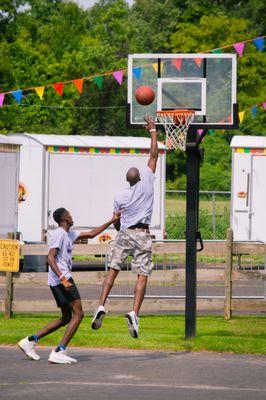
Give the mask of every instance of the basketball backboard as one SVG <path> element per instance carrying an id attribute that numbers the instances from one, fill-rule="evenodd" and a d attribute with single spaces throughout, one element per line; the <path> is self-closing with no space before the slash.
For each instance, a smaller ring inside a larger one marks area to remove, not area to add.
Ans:
<path id="1" fill-rule="evenodd" d="M 142 127 L 144 123 L 143 116 L 150 113 L 156 120 L 156 112 L 163 110 L 186 109 L 195 110 L 194 121 L 190 124 L 195 128 L 202 129 L 206 128 L 215 129 L 233 129 L 238 127 L 238 116 L 236 94 L 236 55 L 232 54 L 133 54 L 128 56 L 128 91 L 127 122 L 129 127 Z M 139 86 L 151 86 L 155 92 L 155 98 L 151 105 L 145 106 L 141 105 L 136 101 L 134 93 Z"/>

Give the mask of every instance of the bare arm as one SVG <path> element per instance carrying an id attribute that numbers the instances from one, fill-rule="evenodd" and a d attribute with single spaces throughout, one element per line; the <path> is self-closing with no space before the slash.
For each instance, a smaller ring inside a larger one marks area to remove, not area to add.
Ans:
<path id="1" fill-rule="evenodd" d="M 158 156 L 158 149 L 157 134 L 155 122 L 151 116 L 148 115 L 144 117 L 144 118 L 147 123 L 148 124 L 144 127 L 150 132 L 151 136 L 151 140 L 150 157 L 148 161 L 148 167 L 150 167 L 155 174 Z"/>
<path id="2" fill-rule="evenodd" d="M 86 238 L 91 239 L 93 238 L 102 232 L 106 229 L 112 224 L 114 224 L 114 225 L 120 220 L 121 212 L 119 211 L 115 212 L 114 213 L 113 218 L 104 224 L 98 227 L 93 228 L 91 231 L 85 232 L 81 232 L 79 238 Z"/>
<path id="3" fill-rule="evenodd" d="M 60 278 L 61 283 L 62 283 L 67 291 L 71 290 L 72 284 L 72 283 L 67 280 L 62 274 L 56 262 L 56 257 L 58 250 L 57 248 L 51 248 L 49 251 L 47 259 L 48 263 L 59 279 Z"/>

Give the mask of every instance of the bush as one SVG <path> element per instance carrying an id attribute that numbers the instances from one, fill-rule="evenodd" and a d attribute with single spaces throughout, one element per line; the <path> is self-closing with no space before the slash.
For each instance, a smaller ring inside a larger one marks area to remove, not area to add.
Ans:
<path id="1" fill-rule="evenodd" d="M 166 230 L 168 239 L 174 239 L 178 240 L 185 239 L 186 221 L 186 214 L 180 215 L 168 215 L 166 218 Z M 230 225 L 230 210 L 226 208 L 222 209 L 224 210 L 218 209 L 216 215 L 216 239 L 225 240 L 226 238 L 226 232 Z M 201 233 L 202 238 L 206 240 L 213 239 L 213 215 L 206 210 L 201 210 L 199 217 L 199 229 Z"/>

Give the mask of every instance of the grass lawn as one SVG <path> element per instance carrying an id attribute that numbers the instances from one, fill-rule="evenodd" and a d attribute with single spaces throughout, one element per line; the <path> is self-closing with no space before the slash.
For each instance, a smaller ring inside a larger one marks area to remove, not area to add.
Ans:
<path id="1" fill-rule="evenodd" d="M 186 211 L 186 203 L 185 199 L 167 198 L 165 200 L 165 211 L 166 215 L 180 214 L 184 214 Z M 216 198 L 216 213 L 219 210 L 229 209 L 230 207 L 230 201 L 228 200 L 217 200 Z M 211 214 L 213 210 L 213 205 L 211 200 L 200 200 L 200 209 L 203 210 L 203 209 L 209 211 Z"/>
<path id="2" fill-rule="evenodd" d="M 240 316 L 234 317 L 229 321 L 225 321 L 222 316 L 199 316 L 197 320 L 197 337 L 188 341 L 184 341 L 184 316 L 164 315 L 141 316 L 140 325 L 140 338 L 136 340 L 130 337 L 123 317 L 115 316 L 107 316 L 104 321 L 103 328 L 98 331 L 92 331 L 90 327 L 91 317 L 85 317 L 71 344 L 73 346 L 79 346 L 104 348 L 120 348 L 154 350 L 171 351 L 189 350 L 198 351 L 202 350 L 224 352 L 259 354 L 266 354 L 266 316 Z M 21 338 L 34 333 L 55 317 L 54 315 L 36 315 L 16 314 L 11 320 L 4 319 L 3 315 L 0 315 L 0 344 L 16 344 Z M 40 341 L 41 345 L 53 346 L 57 345 L 63 333 L 63 328 Z"/>

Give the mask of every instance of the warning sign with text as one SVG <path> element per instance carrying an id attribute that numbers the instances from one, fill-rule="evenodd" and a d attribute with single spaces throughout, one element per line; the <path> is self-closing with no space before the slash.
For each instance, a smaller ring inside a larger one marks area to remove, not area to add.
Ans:
<path id="1" fill-rule="evenodd" d="M 15 240 L 4 240 L 0 239 L 0 271 L 17 272 L 19 271 L 19 259 L 20 251 L 19 242 Z"/>

